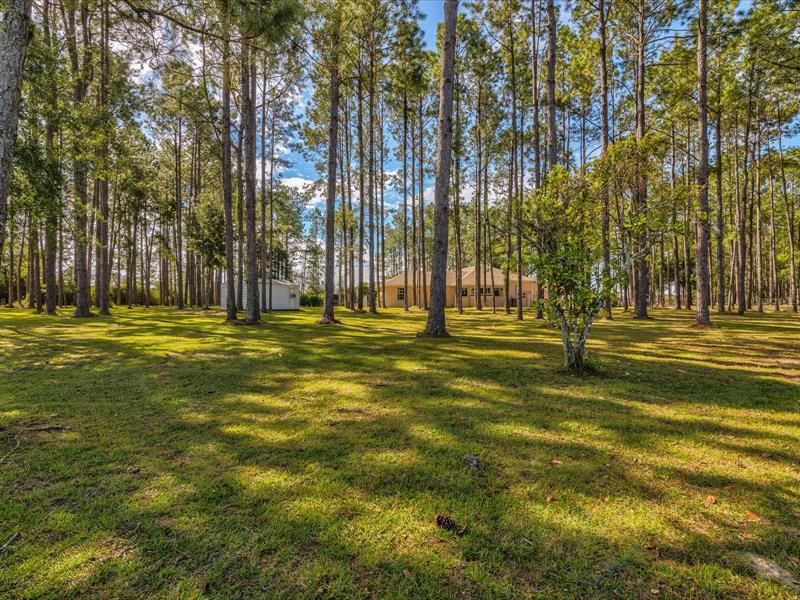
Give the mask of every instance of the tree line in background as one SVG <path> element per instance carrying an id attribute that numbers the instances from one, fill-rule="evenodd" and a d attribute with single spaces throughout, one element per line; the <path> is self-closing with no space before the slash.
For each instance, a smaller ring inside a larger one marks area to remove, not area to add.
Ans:
<path id="1" fill-rule="evenodd" d="M 618 305 L 644 319 L 653 305 L 697 310 L 699 324 L 709 323 L 709 306 L 721 311 L 788 307 L 797 311 L 797 207 L 800 196 L 800 153 L 789 140 L 797 135 L 800 77 L 797 10 L 787 1 L 757 0 L 742 13 L 738 2 L 723 0 L 585 0 L 569 3 L 541 0 L 464 1 L 455 19 L 452 70 L 446 70 L 442 27 L 437 51 L 424 48 L 419 2 L 412 0 L 263 0 L 255 4 L 230 0 L 174 5 L 152 0 L 7 0 L 0 49 L 0 107 L 0 298 L 50 312 L 69 302 L 80 317 L 118 305 L 210 306 L 228 285 L 227 318 L 259 322 L 259 311 L 271 309 L 270 278 L 301 278 L 306 291 L 325 292 L 325 320 L 334 321 L 334 291 L 348 309 L 375 312 L 386 303 L 385 279 L 404 272 L 407 306 L 430 307 L 434 293 L 427 285 L 437 250 L 449 269 L 476 266 L 476 288 L 503 283 L 506 294 L 488 306 L 523 318 L 522 300 L 508 297 L 512 279 L 535 274 L 540 280 L 537 316 L 549 315 L 580 343 L 594 315 Z M 290 148 L 317 166 L 321 181 L 302 192 L 280 182 Z M 443 105 L 450 104 L 451 137 L 441 136 Z M 436 181 L 443 151 L 451 163 L 446 182 Z M 325 196 L 325 213 L 306 208 L 311 197 Z M 502 269 L 504 282 L 485 282 L 490 266 Z M 20 107 L 13 165 L 9 154 Z M 449 81 L 453 99 L 441 102 Z M 447 194 L 433 202 L 444 182 Z"/>

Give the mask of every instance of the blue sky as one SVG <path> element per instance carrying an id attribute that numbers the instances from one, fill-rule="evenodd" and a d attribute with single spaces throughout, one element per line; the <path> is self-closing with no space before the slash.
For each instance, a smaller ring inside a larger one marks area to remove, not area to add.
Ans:
<path id="1" fill-rule="evenodd" d="M 436 47 L 436 38 L 437 24 L 441 22 L 443 18 L 443 2 L 440 0 L 420 0 L 419 5 L 421 10 L 424 14 L 425 18 L 421 24 L 425 36 L 424 39 L 426 45 L 430 50 Z"/>
<path id="2" fill-rule="evenodd" d="M 419 6 L 424 16 L 421 25 L 424 36 L 423 40 L 427 49 L 435 49 L 437 27 L 443 17 L 443 0 L 419 0 Z M 286 157 L 292 165 L 281 173 L 281 179 L 297 187 L 302 187 L 304 181 L 316 181 L 320 176 L 313 164 L 306 161 L 303 156 L 295 152 L 290 152 Z M 385 194 L 386 203 L 391 207 L 399 201 L 399 195 L 392 190 L 387 190 Z M 401 165 L 391 157 L 388 158 L 385 168 L 389 171 L 396 169 Z M 317 198 L 310 204 L 321 208 L 324 204 L 321 198 Z"/>
<path id="3" fill-rule="evenodd" d="M 318 180 L 320 176 L 313 164 L 309 163 L 298 153 L 290 152 L 286 157 L 292 165 L 281 173 L 281 179 L 294 187 L 302 188 L 309 182 Z M 419 7 L 424 16 L 421 22 L 426 49 L 435 49 L 437 28 L 443 17 L 443 0 L 419 0 Z M 385 193 L 386 202 L 389 207 L 394 206 L 399 202 L 400 198 L 396 191 L 387 189 Z M 789 135 L 784 138 L 785 147 L 791 147 L 800 145 L 800 133 L 793 135 Z M 385 165 L 386 171 L 395 171 L 401 166 L 390 154 Z M 432 182 L 426 180 L 426 202 L 432 197 Z M 320 197 L 315 199 L 309 204 L 313 206 L 324 207 L 324 201 Z M 747 9 L 751 3 L 751 0 L 740 0 L 740 9 Z"/>

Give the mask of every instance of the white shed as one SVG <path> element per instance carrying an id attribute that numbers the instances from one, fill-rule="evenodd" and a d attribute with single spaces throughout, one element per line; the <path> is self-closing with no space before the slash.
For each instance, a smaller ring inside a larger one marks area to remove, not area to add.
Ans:
<path id="1" fill-rule="evenodd" d="M 300 296 L 299 285 L 287 281 L 276 279 L 272 279 L 272 306 L 273 310 L 295 310 L 299 309 L 300 303 Z M 224 280 L 221 287 L 220 302 L 220 306 L 224 309 L 227 305 L 227 286 Z M 267 290 L 267 296 L 260 298 L 262 310 L 266 310 L 268 306 L 269 288 L 269 279 L 263 282 Z M 246 303 L 247 291 L 247 282 L 245 278 L 243 282 L 243 295 Z M 259 278 L 259 296 L 262 289 L 262 280 Z"/>

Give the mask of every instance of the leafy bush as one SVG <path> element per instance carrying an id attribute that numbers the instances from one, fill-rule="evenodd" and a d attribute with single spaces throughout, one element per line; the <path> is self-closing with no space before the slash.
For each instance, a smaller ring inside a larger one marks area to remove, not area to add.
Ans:
<path id="1" fill-rule="evenodd" d="M 321 293 L 305 293 L 301 294 L 300 301 L 300 305 L 306 307 L 321 307 L 324 302 L 324 295 Z"/>

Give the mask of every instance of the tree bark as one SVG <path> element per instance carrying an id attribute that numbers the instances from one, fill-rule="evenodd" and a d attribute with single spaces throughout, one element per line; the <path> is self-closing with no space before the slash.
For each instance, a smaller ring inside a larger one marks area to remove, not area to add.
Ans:
<path id="1" fill-rule="evenodd" d="M 698 196 L 696 267 L 697 305 L 696 324 L 703 326 L 711 325 L 709 311 L 711 279 L 709 269 L 710 239 L 708 186 L 708 112 L 707 85 L 707 0 L 699 0 L 697 46 L 698 96 L 698 168 L 697 176 Z"/>
<path id="2" fill-rule="evenodd" d="M 557 163 L 557 139 L 555 85 L 556 51 L 557 37 L 557 23 L 554 4 L 554 0 L 547 0 L 546 8 L 547 12 L 548 44 L 547 71 L 547 94 L 548 112 L 547 125 L 548 147 L 547 157 L 548 161 L 548 172 L 554 168 Z"/>
<path id="3" fill-rule="evenodd" d="M 375 133 L 374 129 L 375 121 L 375 62 L 374 58 L 375 52 L 374 46 L 370 48 L 368 104 L 369 169 L 368 183 L 369 187 L 369 219 L 368 223 L 369 237 L 369 272 L 368 309 L 370 313 L 377 314 L 377 297 L 375 277 L 377 252 L 375 247 L 376 235 L 376 207 L 377 201 L 375 183 L 376 162 L 375 158 Z"/>
<path id="4" fill-rule="evenodd" d="M 58 288 L 56 280 L 59 224 L 61 209 L 61 188 L 50 183 L 50 194 L 46 211 L 45 222 L 45 270 L 46 310 L 48 315 L 56 314 L 58 299 Z M 45 142 L 49 166 L 58 165 L 59 172 L 61 167 L 56 144 L 57 122 L 57 116 L 54 111 L 49 111 L 46 120 Z M 50 19 L 51 3 L 46 0 L 43 7 L 43 31 L 51 68 L 55 66 L 54 41 L 51 36 Z M 57 83 L 54 71 L 48 71 L 49 79 L 47 87 L 48 101 L 55 107 L 58 95 Z M 3 249 L 0 245 L 0 257 Z"/>
<path id="5" fill-rule="evenodd" d="M 646 129 L 645 114 L 645 65 L 646 45 L 645 22 L 645 0 L 639 0 L 638 6 L 637 23 L 638 28 L 636 48 L 637 52 L 636 62 L 637 66 L 636 91 L 636 141 L 641 142 L 644 138 Z M 638 232 L 637 237 L 637 246 L 634 251 L 642 255 L 633 267 L 636 275 L 635 298 L 635 318 L 648 318 L 648 294 L 649 272 L 646 254 L 641 252 L 647 242 L 645 232 Z M 637 216 L 643 216 L 647 209 L 647 179 L 645 173 L 639 172 L 636 191 L 634 200 Z"/>
<path id="6" fill-rule="evenodd" d="M 745 125 L 743 171 L 743 184 L 738 204 L 738 253 L 737 276 L 737 287 L 738 315 L 744 315 L 747 308 L 747 301 L 745 284 L 746 278 L 747 232 L 747 213 L 749 177 L 749 142 L 751 125 L 753 92 L 752 88 L 753 82 L 753 69 L 751 65 L 748 81 L 748 107 Z"/>
<path id="7" fill-rule="evenodd" d="M 246 220 L 246 259 L 247 281 L 246 316 L 246 323 L 252 325 L 259 323 L 260 317 L 258 278 L 258 255 L 256 227 L 256 146 L 257 128 L 255 102 L 256 94 L 256 80 L 255 57 L 248 43 L 242 43 L 241 71 L 242 121 L 244 140 L 245 200 Z"/>
<path id="8" fill-rule="evenodd" d="M 782 127 L 781 108 L 778 104 L 777 111 L 779 165 L 781 174 L 782 188 L 787 224 L 787 228 L 789 252 L 789 290 L 790 296 L 789 301 L 793 312 L 798 312 L 797 271 L 795 253 L 795 233 L 794 210 L 790 205 L 790 202 L 787 189 L 787 183 L 782 142 Z"/>
<path id="9" fill-rule="evenodd" d="M 717 233 L 717 243 L 716 247 L 717 261 L 717 310 L 721 315 L 725 310 L 725 269 L 724 262 L 725 258 L 724 247 L 725 227 L 724 223 L 722 175 L 722 97 L 721 93 L 722 75 L 721 64 L 718 64 L 717 89 L 717 110 L 715 130 L 716 187 L 717 213 L 716 217 Z M 721 48 L 719 51 L 721 56 Z"/>
<path id="10" fill-rule="evenodd" d="M 83 156 L 82 131 L 75 131 L 73 137 L 73 183 L 75 196 L 73 241 L 74 245 L 74 273 L 76 285 L 74 295 L 75 317 L 83 318 L 91 316 L 90 309 L 90 286 L 87 255 L 87 226 L 88 218 L 87 214 L 88 200 L 87 177 L 88 166 Z M 92 62 L 89 27 L 89 9 L 84 3 L 80 8 L 81 39 L 82 53 L 78 49 L 76 14 L 75 6 L 66 10 L 62 4 L 62 14 L 67 35 L 67 45 L 73 81 L 72 105 L 76 112 L 81 111 L 85 100 L 92 72 Z"/>
<path id="11" fill-rule="evenodd" d="M 600 113 L 601 121 L 601 157 L 605 156 L 608 148 L 609 139 L 608 126 L 608 84 L 607 61 L 607 17 L 605 9 L 605 0 L 598 0 L 598 21 L 600 37 L 599 52 L 601 109 Z M 602 211 L 601 224 L 603 267 L 603 284 L 607 291 L 603 305 L 606 319 L 613 319 L 611 300 L 610 231 L 609 196 L 608 191 L 604 187 L 602 191 Z"/>
<path id="12" fill-rule="evenodd" d="M 334 271 L 336 172 L 339 100 L 338 45 L 338 25 L 332 35 L 332 42 L 333 50 L 330 67 L 330 87 L 329 142 L 327 164 L 326 228 L 325 251 L 325 287 L 323 311 L 319 324 L 328 324 L 335 323 L 334 304 Z"/>
<path id="13" fill-rule="evenodd" d="M 403 168 L 403 262 L 404 284 L 404 311 L 408 312 L 409 306 L 408 265 L 408 162 L 407 150 L 408 132 L 408 107 L 407 92 L 403 92 L 403 133 L 402 146 Z"/>
<path id="14" fill-rule="evenodd" d="M 10 0 L 6 3 L 0 36 L 0 256 L 2 255 L 8 211 L 8 195 L 13 167 L 13 151 L 16 138 L 24 67 L 28 46 L 33 34 L 33 24 L 31 20 L 31 12 L 32 0 Z"/>
<path id="15" fill-rule="evenodd" d="M 364 155 L 363 112 L 363 88 L 361 67 L 359 64 L 359 71 L 357 79 L 357 123 L 359 178 L 359 227 L 358 278 L 357 301 L 358 311 L 364 312 L 364 296 L 363 292 L 364 274 L 365 217 L 365 198 L 364 165 L 365 160 Z"/>
<path id="16" fill-rule="evenodd" d="M 230 43 L 229 39 L 230 7 L 229 2 L 225 2 L 223 19 L 222 54 L 222 67 L 223 71 L 222 88 L 222 177 L 225 224 L 226 285 L 226 320 L 236 322 L 238 315 L 236 299 L 234 257 L 232 190 L 231 121 L 231 113 L 230 100 L 231 88 Z"/>
<path id="17" fill-rule="evenodd" d="M 444 0 L 444 25 L 443 46 L 441 60 L 440 96 L 437 153 L 437 164 L 434 197 L 434 228 L 431 289 L 431 299 L 425 335 L 435 337 L 448 336 L 445 324 L 447 247 L 448 243 L 448 218 L 449 208 L 448 199 L 453 136 L 453 85 L 455 62 L 457 0 Z"/>

